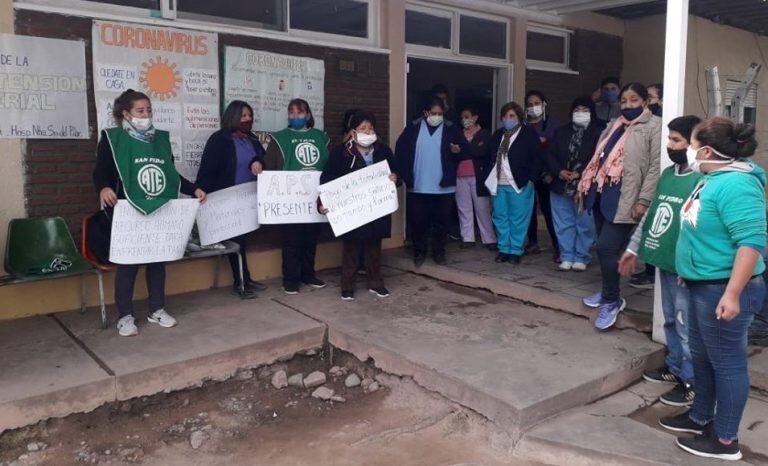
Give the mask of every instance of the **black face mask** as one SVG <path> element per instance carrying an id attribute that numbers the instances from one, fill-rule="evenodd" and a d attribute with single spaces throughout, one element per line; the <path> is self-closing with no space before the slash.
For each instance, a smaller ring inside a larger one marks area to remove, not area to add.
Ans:
<path id="1" fill-rule="evenodd" d="M 668 155 L 672 162 L 678 165 L 683 165 L 687 164 L 687 149 L 671 149 L 667 148 Z"/>
<path id="2" fill-rule="evenodd" d="M 661 117 L 662 115 L 662 108 L 660 104 L 656 103 L 648 105 L 648 109 L 652 112 L 653 115 Z"/>

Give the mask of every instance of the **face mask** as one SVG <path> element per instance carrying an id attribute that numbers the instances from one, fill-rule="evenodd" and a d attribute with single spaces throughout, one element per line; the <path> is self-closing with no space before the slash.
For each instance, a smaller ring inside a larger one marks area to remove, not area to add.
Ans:
<path id="1" fill-rule="evenodd" d="M 701 172 L 701 163 L 714 164 L 729 164 L 733 162 L 733 158 L 720 153 L 708 146 L 701 147 L 697 150 L 689 146 L 686 152 L 688 166 L 694 171 Z M 699 151 L 705 148 L 710 148 L 710 150 L 721 157 L 723 157 L 727 160 L 705 160 L 701 161 L 696 158 Z"/>
<path id="2" fill-rule="evenodd" d="M 575 125 L 582 127 L 587 127 L 591 120 L 591 112 L 573 112 L 572 116 L 572 120 Z"/>
<path id="3" fill-rule="evenodd" d="M 652 112 L 653 115 L 657 116 L 661 116 L 662 114 L 662 108 L 660 104 L 656 103 L 648 105 L 648 109 Z"/>
<path id="4" fill-rule="evenodd" d="M 239 131 L 245 134 L 250 134 L 252 130 L 253 123 L 253 119 L 248 121 L 241 121 L 239 124 L 239 128 L 238 126 Z"/>
<path id="5" fill-rule="evenodd" d="M 507 131 L 510 131 L 514 129 L 518 126 L 519 122 L 517 120 L 511 119 L 504 119 L 503 122 L 504 129 Z"/>
<path id="6" fill-rule="evenodd" d="M 532 118 L 537 118 L 543 115 L 544 110 L 543 109 L 543 105 L 535 105 L 533 106 L 528 108 L 527 111 L 527 115 Z"/>
<path id="7" fill-rule="evenodd" d="M 629 121 L 633 120 L 640 116 L 643 112 L 644 108 L 642 107 L 637 107 L 635 108 L 629 108 L 621 109 L 621 113 L 623 117 Z"/>
<path id="8" fill-rule="evenodd" d="M 306 125 L 307 121 L 307 117 L 291 117 L 293 118 L 289 118 L 289 126 L 293 129 L 298 130 L 303 129 Z"/>
<path id="9" fill-rule="evenodd" d="M 433 127 L 439 126 L 439 125 L 443 123 L 443 116 L 441 115 L 429 115 L 426 120 L 429 125 Z"/>
<path id="10" fill-rule="evenodd" d="M 672 161 L 674 163 L 678 165 L 683 165 L 687 163 L 687 149 L 673 149 L 667 148 L 667 152 L 669 157 Z"/>
<path id="11" fill-rule="evenodd" d="M 618 91 L 610 90 L 602 90 L 601 93 L 601 99 L 606 102 L 610 103 L 614 103 L 618 101 L 619 95 Z"/>
<path id="12" fill-rule="evenodd" d="M 476 118 L 464 118 L 466 119 L 462 119 L 462 125 L 465 129 L 469 129 L 474 126 L 476 122 Z"/>
<path id="13" fill-rule="evenodd" d="M 152 126 L 152 118 L 145 118 L 131 117 L 130 122 L 134 128 L 138 131 L 145 131 L 149 130 Z"/>
<path id="14" fill-rule="evenodd" d="M 356 143 L 365 148 L 369 147 L 377 141 L 377 136 L 375 133 L 369 134 L 356 132 Z"/>

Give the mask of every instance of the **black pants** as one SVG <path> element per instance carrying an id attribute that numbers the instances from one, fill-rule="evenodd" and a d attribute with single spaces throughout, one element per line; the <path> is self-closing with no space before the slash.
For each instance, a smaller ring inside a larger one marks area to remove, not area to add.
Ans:
<path id="1" fill-rule="evenodd" d="M 603 302 L 613 302 L 619 300 L 621 296 L 620 285 L 620 275 L 618 269 L 618 260 L 628 244 L 634 229 L 636 225 L 614 223 L 606 220 L 600 211 L 599 204 L 596 204 L 593 211 L 597 228 L 599 232 L 597 243 L 597 252 L 600 264 L 602 279 L 602 296 Z"/>
<path id="2" fill-rule="evenodd" d="M 534 201 L 533 213 L 528 230 L 528 244 L 538 244 L 538 223 L 537 206 L 539 207 L 545 219 L 546 227 L 552 242 L 553 248 L 556 254 L 559 254 L 559 248 L 555 229 L 553 224 L 550 197 L 550 185 L 541 180 L 534 183 L 536 194 Z"/>
<path id="3" fill-rule="evenodd" d="M 243 271 L 243 278 L 247 284 L 251 279 L 247 261 L 247 234 L 236 237 L 230 239 L 241 247 L 239 253 L 242 259 Z M 240 277 L 238 263 L 238 258 L 236 254 L 231 254 L 228 256 L 232 272 L 235 287 L 240 285 Z"/>
<path id="4" fill-rule="evenodd" d="M 343 240 L 341 291 L 354 291 L 355 285 L 355 275 L 360 265 L 359 256 L 365 257 L 365 267 L 367 275 L 368 287 L 372 289 L 384 286 L 381 274 L 381 251 L 382 239 L 370 239 L 366 240 Z"/>
<path id="5" fill-rule="evenodd" d="M 444 255 L 445 251 L 446 238 L 454 194 L 431 194 L 407 193 L 408 220 L 412 237 L 414 252 L 414 256 L 426 255 L 431 241 L 431 250 L 433 257 Z"/>
<path id="6" fill-rule="evenodd" d="M 283 225 L 281 230 L 282 238 L 282 270 L 284 286 L 295 286 L 315 277 L 315 259 L 319 230 L 319 224 L 313 223 L 295 224 Z"/>
<path id="7" fill-rule="evenodd" d="M 133 315 L 133 298 L 136 276 L 141 265 L 118 265 L 115 280 L 115 300 L 119 316 L 121 318 L 128 315 Z M 154 263 L 146 264 L 146 283 L 148 291 L 150 312 L 164 308 L 165 298 L 165 262 Z"/>

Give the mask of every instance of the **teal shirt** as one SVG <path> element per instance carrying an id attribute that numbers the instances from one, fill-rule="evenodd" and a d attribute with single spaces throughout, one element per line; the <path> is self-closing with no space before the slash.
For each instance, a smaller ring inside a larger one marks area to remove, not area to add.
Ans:
<path id="1" fill-rule="evenodd" d="M 741 247 L 750 247 L 762 253 L 766 245 L 766 228 L 765 173 L 760 167 L 750 162 L 737 162 L 728 169 L 715 171 L 706 175 L 683 206 L 681 214 L 682 224 L 677 244 L 675 264 L 678 274 L 684 279 L 696 281 L 729 279 L 737 251 Z M 765 269 L 764 260 L 758 260 L 753 275 L 761 274 Z"/>

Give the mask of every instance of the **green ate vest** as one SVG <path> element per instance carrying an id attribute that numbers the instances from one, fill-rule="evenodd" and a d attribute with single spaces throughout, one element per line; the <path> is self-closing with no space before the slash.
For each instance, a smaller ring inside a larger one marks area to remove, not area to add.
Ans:
<path id="1" fill-rule="evenodd" d="M 657 186 L 656 197 L 651 205 L 644 223 L 639 255 L 642 260 L 670 273 L 676 273 L 675 264 L 675 251 L 681 225 L 680 213 L 683 204 L 695 188 L 702 176 L 700 173 L 692 172 L 677 176 L 675 166 L 671 166 L 663 171 Z"/>
<path id="2" fill-rule="evenodd" d="M 178 198 L 180 186 L 180 177 L 175 168 L 168 132 L 156 130 L 154 138 L 152 142 L 141 141 L 131 136 L 123 128 L 110 128 L 105 130 L 105 134 L 110 145 L 126 198 L 131 205 L 140 212 L 146 215 L 150 214 L 161 207 L 170 200 Z"/>
<path id="3" fill-rule="evenodd" d="M 312 170 L 322 171 L 329 157 L 328 145 L 329 143 L 329 138 L 323 131 L 313 128 L 305 130 L 295 130 L 287 128 L 272 134 L 272 137 L 280 148 L 283 155 L 283 170 L 289 171 Z"/>

